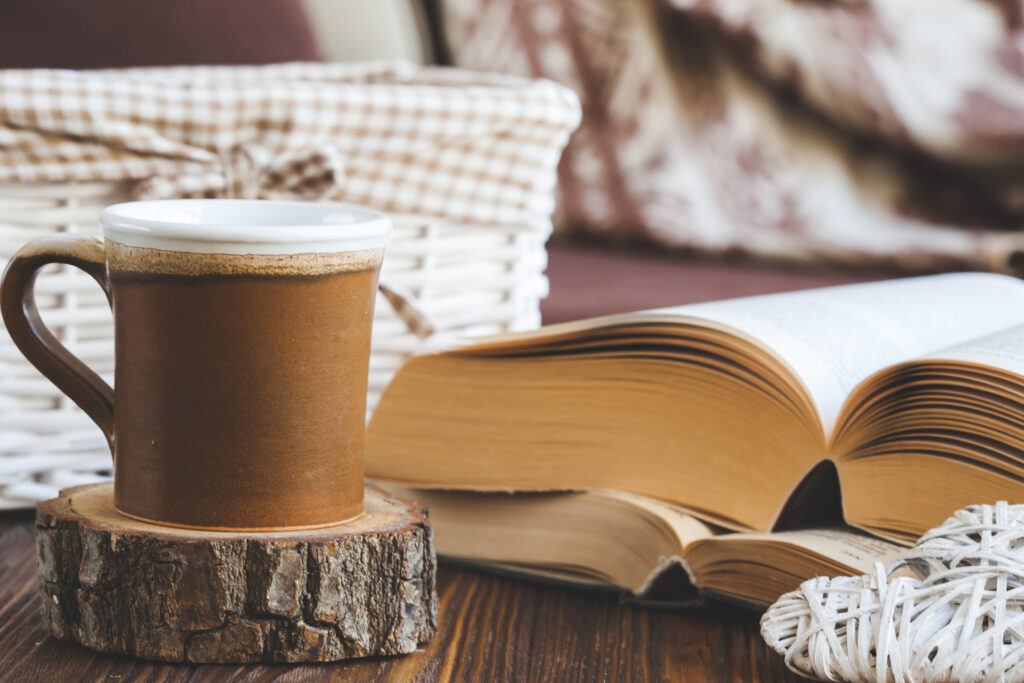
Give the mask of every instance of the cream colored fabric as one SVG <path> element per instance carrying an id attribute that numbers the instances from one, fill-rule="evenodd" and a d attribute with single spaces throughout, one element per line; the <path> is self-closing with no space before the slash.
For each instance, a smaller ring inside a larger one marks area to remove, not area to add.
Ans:
<path id="1" fill-rule="evenodd" d="M 247 166 L 264 180 L 299 155 L 320 152 L 335 159 L 334 188 L 319 197 L 370 205 L 379 209 L 498 224 L 544 227 L 553 207 L 552 193 L 560 151 L 580 118 L 577 98 L 571 91 L 554 83 L 394 62 L 352 64 L 289 64 L 260 67 L 183 67 L 98 71 L 0 70 L 0 182 L 139 180 L 149 189 L 159 181 L 217 175 L 237 177 L 235 170 Z"/>
<path id="2" fill-rule="evenodd" d="M 430 63 L 433 53 L 423 9 L 419 0 L 303 0 L 311 29 L 315 36 L 318 50 L 324 60 L 347 62 L 372 59 L 401 59 L 423 64 Z"/>

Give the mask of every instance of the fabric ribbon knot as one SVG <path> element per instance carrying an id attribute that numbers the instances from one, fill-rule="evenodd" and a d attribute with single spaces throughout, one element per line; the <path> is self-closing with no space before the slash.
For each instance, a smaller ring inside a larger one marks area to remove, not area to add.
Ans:
<path id="1" fill-rule="evenodd" d="M 286 198 L 311 200 L 322 199 L 332 190 L 341 186 L 345 178 L 345 167 L 340 153 L 333 145 L 327 144 L 301 151 L 276 154 L 264 146 L 240 144 L 219 155 L 216 162 L 203 169 L 175 177 L 155 176 L 138 182 L 132 191 L 135 199 L 204 198 L 236 198 L 265 199 Z"/>
<path id="2" fill-rule="evenodd" d="M 328 192 L 339 187 L 345 178 L 344 167 L 340 153 L 333 145 L 324 145 L 300 152 L 275 155 L 265 147 L 256 145 L 237 145 L 219 157 L 219 167 L 174 177 L 155 176 L 136 183 L 133 192 L 134 199 L 209 198 L 234 198 L 263 199 L 286 198 L 312 200 L 323 199 Z M 411 294 L 402 287 L 381 281 L 379 290 L 409 330 L 425 342 L 436 334 L 436 327 Z"/>

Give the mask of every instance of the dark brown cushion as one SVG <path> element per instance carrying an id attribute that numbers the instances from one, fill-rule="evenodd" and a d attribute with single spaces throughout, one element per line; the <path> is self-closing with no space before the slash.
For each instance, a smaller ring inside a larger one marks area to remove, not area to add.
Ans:
<path id="1" fill-rule="evenodd" d="M 0 68 L 93 68 L 190 64 L 251 64 L 320 59 L 301 1 L 295 0 L 6 0 L 0 4 Z"/>
<path id="2" fill-rule="evenodd" d="M 604 247 L 561 244 L 549 246 L 549 266 L 547 272 L 551 285 L 550 295 L 542 304 L 543 322 L 547 324 L 602 315 L 737 297 L 875 280 L 898 276 L 894 271 L 861 271 L 817 269 L 738 261 L 712 261 L 648 250 L 620 250 Z"/>

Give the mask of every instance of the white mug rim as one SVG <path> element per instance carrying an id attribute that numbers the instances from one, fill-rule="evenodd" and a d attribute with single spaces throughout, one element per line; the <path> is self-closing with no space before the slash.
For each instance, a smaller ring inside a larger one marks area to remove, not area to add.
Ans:
<path id="1" fill-rule="evenodd" d="M 243 199 L 172 199 L 127 202 L 111 205 L 102 211 L 99 218 L 106 238 L 127 246 L 199 253 L 254 254 L 333 253 L 383 248 L 391 231 L 392 221 L 384 214 L 362 206 L 341 203 Z"/>

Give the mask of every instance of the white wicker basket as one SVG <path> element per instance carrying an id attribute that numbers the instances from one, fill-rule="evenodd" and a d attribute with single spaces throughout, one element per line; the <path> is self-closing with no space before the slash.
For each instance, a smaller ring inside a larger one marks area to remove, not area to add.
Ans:
<path id="1" fill-rule="evenodd" d="M 547 293 L 545 242 L 549 234 L 536 226 L 472 225 L 428 217 L 391 214 L 396 226 L 386 254 L 381 280 L 408 292 L 439 334 L 476 335 L 533 328 L 540 324 L 539 302 Z M 85 414 L 26 362 L 5 332 L 0 337 L 0 508 L 19 508 L 56 495 L 59 488 L 101 480 L 109 474 L 110 456 L 100 431 Z M 37 236 L 64 231 L 101 236 L 97 215 L 105 205 L 130 199 L 127 183 L 78 183 L 0 184 L 0 257 L 5 263 L 19 247 Z M 66 345 L 107 380 L 113 382 L 113 335 L 110 312 L 104 294 L 88 276 L 68 266 L 50 266 L 40 277 L 36 287 L 38 306 L 45 322 Z M 370 370 L 368 403 L 371 408 L 400 364 L 423 346 L 421 342 L 383 297 L 377 302 Z"/>

